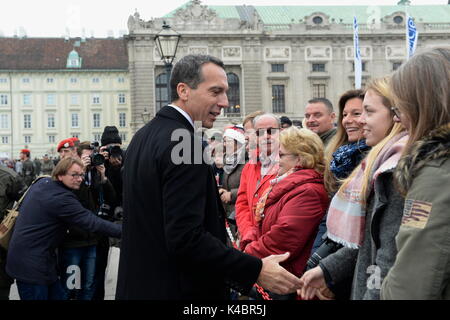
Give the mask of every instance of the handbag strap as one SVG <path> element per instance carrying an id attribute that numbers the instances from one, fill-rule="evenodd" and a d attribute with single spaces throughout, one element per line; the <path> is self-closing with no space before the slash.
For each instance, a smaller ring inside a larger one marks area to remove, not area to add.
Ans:
<path id="1" fill-rule="evenodd" d="M 52 177 L 49 175 L 42 175 L 38 177 L 37 177 L 30 185 L 21 197 L 15 204 L 12 209 L 13 210 L 18 210 L 23 200 L 33 184 L 34 184 L 38 181 L 43 178 L 47 178 Z"/>

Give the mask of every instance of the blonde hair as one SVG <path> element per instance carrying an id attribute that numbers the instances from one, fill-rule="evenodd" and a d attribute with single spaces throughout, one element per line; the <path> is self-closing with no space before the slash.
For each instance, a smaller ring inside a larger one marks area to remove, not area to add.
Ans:
<path id="1" fill-rule="evenodd" d="M 52 174 L 52 180 L 57 181 L 58 181 L 58 176 L 62 176 L 67 174 L 67 173 L 74 164 L 78 165 L 82 168 L 84 168 L 84 165 L 82 161 L 78 158 L 71 157 L 67 157 L 59 161 L 55 168 L 53 169 Z"/>
<path id="2" fill-rule="evenodd" d="M 365 94 L 363 90 L 358 89 L 356 90 L 348 90 L 340 97 L 339 102 L 339 113 L 337 123 L 337 131 L 325 150 L 325 159 L 326 165 L 324 174 L 324 178 L 325 186 L 328 192 L 335 192 L 338 187 L 338 181 L 333 173 L 330 168 L 330 165 L 333 158 L 333 153 L 340 147 L 348 142 L 348 136 L 346 131 L 342 124 L 343 116 L 343 112 L 346 104 L 349 100 L 357 98 L 363 101 Z"/>
<path id="3" fill-rule="evenodd" d="M 246 123 L 250 121 L 252 122 L 252 126 L 253 125 L 253 121 L 256 117 L 265 113 L 265 112 L 261 110 L 257 110 L 257 111 L 251 113 L 245 116 L 245 118 L 243 120 L 242 124 L 244 127 Z"/>
<path id="4" fill-rule="evenodd" d="M 320 173 L 324 172 L 325 165 L 324 156 L 324 148 L 323 143 L 317 134 L 307 129 L 299 129 L 293 126 L 283 130 L 280 134 L 280 144 L 289 152 L 300 157 L 301 167 L 308 169 L 314 169 Z"/>
<path id="5" fill-rule="evenodd" d="M 372 169 L 378 156 L 389 140 L 400 133 L 405 130 L 405 129 L 401 123 L 395 123 L 392 119 L 392 125 L 387 136 L 375 146 L 374 145 L 365 159 L 365 166 L 363 176 L 363 180 L 361 188 L 361 201 L 365 204 L 369 195 L 367 194 L 371 180 Z M 383 105 L 390 110 L 393 101 L 392 94 L 390 90 L 390 77 L 384 77 L 386 78 L 375 79 L 367 85 L 366 94 L 369 89 L 381 97 L 383 102 Z M 349 177 L 344 180 L 338 191 L 338 193 L 342 194 L 350 182 L 360 170 L 362 164 L 360 163 L 357 168 L 355 168 Z"/>
<path id="6" fill-rule="evenodd" d="M 435 48 L 414 55 L 408 62 L 403 65 L 393 74 L 391 83 L 394 96 L 395 104 L 406 118 L 411 128 L 410 137 L 404 153 L 408 153 L 413 143 L 419 140 L 433 130 L 450 122 L 450 48 Z"/>

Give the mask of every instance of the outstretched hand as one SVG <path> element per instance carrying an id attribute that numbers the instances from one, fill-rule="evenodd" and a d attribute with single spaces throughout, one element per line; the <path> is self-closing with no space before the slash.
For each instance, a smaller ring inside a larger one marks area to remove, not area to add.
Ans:
<path id="1" fill-rule="evenodd" d="M 262 259 L 263 265 L 259 276 L 256 283 L 265 289 L 277 294 L 283 295 L 295 292 L 301 286 L 301 282 L 299 278 L 292 274 L 282 267 L 281 267 L 279 263 L 285 261 L 289 256 L 289 252 L 281 255 L 272 255 Z"/>
<path id="2" fill-rule="evenodd" d="M 320 294 L 325 292 L 326 285 L 323 272 L 321 268 L 318 266 L 314 268 L 305 272 L 301 278 L 301 289 L 297 289 L 297 294 L 301 296 L 305 300 L 309 300 L 313 299 L 317 295 L 320 299 L 321 295 L 323 297 L 327 296 Z"/>

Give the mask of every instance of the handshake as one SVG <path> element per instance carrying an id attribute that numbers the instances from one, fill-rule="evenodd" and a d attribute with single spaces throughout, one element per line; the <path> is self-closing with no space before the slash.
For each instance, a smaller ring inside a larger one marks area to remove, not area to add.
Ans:
<path id="1" fill-rule="evenodd" d="M 259 276 L 256 283 L 265 289 L 278 294 L 283 295 L 296 292 L 305 300 L 313 299 L 316 295 L 321 300 L 330 300 L 334 299 L 334 294 L 327 288 L 322 270 L 319 266 L 305 272 L 300 279 L 282 267 L 278 264 L 288 259 L 290 253 L 286 253 L 281 255 L 272 255 L 262 259 L 263 265 Z"/>

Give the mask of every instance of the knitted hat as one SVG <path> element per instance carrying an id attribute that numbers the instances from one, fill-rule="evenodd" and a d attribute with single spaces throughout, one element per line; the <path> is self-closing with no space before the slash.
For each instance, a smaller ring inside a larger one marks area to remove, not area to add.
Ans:
<path id="1" fill-rule="evenodd" d="M 122 142 L 120 135 L 119 137 L 119 132 L 116 126 L 106 126 L 103 133 L 102 132 L 101 141 L 101 145 L 104 146 L 113 143 L 117 143 L 121 144 Z"/>
<path id="2" fill-rule="evenodd" d="M 242 127 L 238 126 L 233 126 L 233 127 L 226 129 L 224 133 L 223 137 L 228 137 L 233 139 L 242 144 L 246 144 L 245 143 L 244 129 Z"/>
<path id="3" fill-rule="evenodd" d="M 58 146 L 57 147 L 57 152 L 61 151 L 60 150 L 60 149 L 65 148 L 74 147 L 75 145 L 74 138 L 68 138 L 59 142 Z"/>

